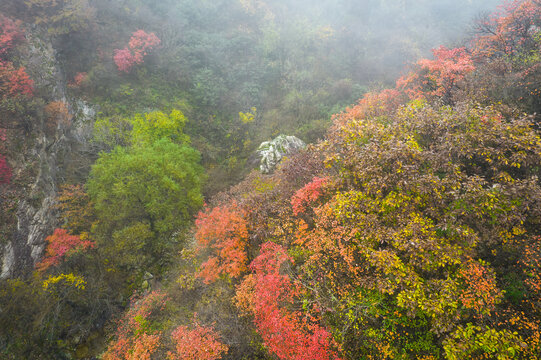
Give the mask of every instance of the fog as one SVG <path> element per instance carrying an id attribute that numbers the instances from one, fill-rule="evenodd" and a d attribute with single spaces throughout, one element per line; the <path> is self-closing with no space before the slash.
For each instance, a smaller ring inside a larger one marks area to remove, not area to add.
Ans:
<path id="1" fill-rule="evenodd" d="M 77 74 L 88 74 L 85 85 L 78 94 L 99 106 L 101 116 L 125 116 L 156 110 L 181 109 L 190 120 L 186 129 L 203 155 L 203 161 L 227 172 L 223 177 L 229 178 L 242 173 L 243 163 L 260 143 L 281 133 L 297 136 L 309 143 L 324 137 L 332 116 L 354 103 L 368 91 L 394 86 L 396 79 L 421 57 L 431 57 L 431 49 L 444 45 L 448 47 L 467 46 L 474 18 L 497 10 L 498 0 L 242 0 L 90 0 L 34 1 L 2 0 L 0 10 L 24 21 L 49 27 L 67 79 L 74 79 Z M 126 47 L 131 35 L 139 29 L 157 34 L 161 45 L 145 57 L 145 63 L 127 75 L 119 72 L 113 60 L 115 51 Z M 246 124 L 239 121 L 239 113 L 258 109 L 253 122 Z M 25 9 L 25 3 L 42 4 Z"/>

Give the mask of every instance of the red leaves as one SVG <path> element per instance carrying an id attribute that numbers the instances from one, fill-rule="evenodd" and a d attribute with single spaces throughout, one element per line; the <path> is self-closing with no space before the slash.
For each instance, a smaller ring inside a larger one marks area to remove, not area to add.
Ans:
<path id="1" fill-rule="evenodd" d="M 4 156 L 0 154 L 0 184 L 9 184 L 10 181 L 12 176 L 12 172 L 11 168 L 8 164 L 5 157 Z M 2 129 L 0 129 L 0 140 L 4 141 L 1 137 L 3 133 L 2 134 Z"/>
<path id="2" fill-rule="evenodd" d="M 485 314 L 489 315 L 494 306 L 501 301 L 502 293 L 497 286 L 494 273 L 491 269 L 481 263 L 471 261 L 460 271 L 460 275 L 464 280 L 466 287 L 462 292 L 460 299 L 465 308 L 474 310 L 476 314 Z"/>
<path id="3" fill-rule="evenodd" d="M 134 56 L 128 48 L 123 48 L 125 49 L 118 49 L 114 50 L 114 58 L 115 64 L 116 64 L 119 71 L 126 72 L 126 73 L 130 71 L 131 69 L 135 64 Z"/>
<path id="4" fill-rule="evenodd" d="M 324 178 L 314 177 L 312 181 L 297 191 L 291 200 L 294 215 L 296 216 L 300 213 L 305 211 L 306 207 L 317 200 L 322 196 L 324 191 L 323 189 L 328 182 L 329 178 Z"/>
<path id="5" fill-rule="evenodd" d="M 130 359 L 145 360 L 150 360 L 152 355 L 158 348 L 160 344 L 161 332 L 153 328 L 152 317 L 161 311 L 163 311 L 168 300 L 165 294 L 159 291 L 153 291 L 138 301 L 133 300 L 134 304 L 126 313 L 121 320 L 116 331 L 116 340 L 108 347 L 107 351 L 103 356 L 103 360 L 126 360 Z"/>
<path id="6" fill-rule="evenodd" d="M 130 71 L 134 65 L 144 63 L 144 58 L 148 53 L 151 50 L 156 46 L 160 44 L 160 39 L 153 33 L 147 33 L 142 30 L 136 30 L 130 39 L 128 47 L 121 49 L 116 49 L 114 52 L 114 60 L 118 70 L 126 73 Z"/>
<path id="7" fill-rule="evenodd" d="M 432 50 L 435 58 L 434 60 L 422 59 L 417 62 L 418 70 L 399 79 L 396 84 L 396 88 L 406 94 L 411 99 L 423 98 L 427 96 L 448 97 L 455 84 L 463 79 L 467 74 L 475 70 L 472 58 L 464 48 L 447 49 L 443 45 L 438 48 Z"/>
<path id="8" fill-rule="evenodd" d="M 254 274 L 246 278 L 244 283 L 238 288 L 237 300 L 248 309 L 254 312 L 256 326 L 266 346 L 282 360 L 313 360 L 338 359 L 331 348 L 333 341 L 331 334 L 319 325 L 311 323 L 305 318 L 299 319 L 301 315 L 290 310 L 294 302 L 295 297 L 301 294 L 300 287 L 294 283 L 287 275 L 281 274 L 281 268 L 287 264 L 293 261 L 284 248 L 277 244 L 268 242 L 261 246 L 260 255 L 254 260 L 250 266 Z"/>
<path id="9" fill-rule="evenodd" d="M 153 33 L 149 34 L 142 30 L 138 30 L 134 32 L 129 42 L 129 47 L 133 54 L 134 59 L 135 63 L 139 64 L 143 62 L 143 57 L 147 55 L 149 51 L 156 46 L 160 44 L 160 39 Z"/>
<path id="10" fill-rule="evenodd" d="M 153 353 L 156 351 L 160 344 L 160 338 L 159 334 L 151 335 L 144 333 L 134 339 L 133 344 L 131 351 L 127 355 L 126 359 L 150 360 Z"/>
<path id="11" fill-rule="evenodd" d="M 10 50 L 14 48 L 17 43 L 23 41 L 24 37 L 23 33 L 20 27 L 22 22 L 18 21 L 14 21 L 0 14 L 0 57 L 6 55 Z"/>
<path id="12" fill-rule="evenodd" d="M 175 329 L 171 335 L 172 341 L 175 347 L 175 352 L 168 352 L 168 359 L 173 360 L 213 360 L 220 359 L 223 353 L 228 352 L 228 346 L 220 342 L 218 334 L 210 327 L 204 327 L 196 323 L 192 329 L 185 326 L 180 326 Z"/>
<path id="13" fill-rule="evenodd" d="M 3 98 L 11 97 L 21 95 L 29 97 L 33 95 L 33 80 L 30 79 L 23 67 L 16 70 L 12 62 L 0 60 L 0 96 Z"/>
<path id="14" fill-rule="evenodd" d="M 54 234 L 45 239 L 48 243 L 44 259 L 39 263 L 36 266 L 38 270 L 43 271 L 49 268 L 49 267 L 58 265 L 64 256 L 88 249 L 94 247 L 94 243 L 89 240 L 85 240 L 78 236 L 70 235 L 65 229 L 55 229 Z"/>
<path id="15" fill-rule="evenodd" d="M 69 87 L 74 88 L 78 88 L 82 86 L 87 82 L 89 77 L 87 73 L 85 72 L 78 72 L 74 77 L 72 81 L 68 84 Z"/>
<path id="16" fill-rule="evenodd" d="M 16 69 L 12 62 L 8 61 L 6 57 L 13 48 L 25 38 L 20 27 L 20 21 L 16 22 L 0 14 L 0 97 L 5 98 L 9 96 L 15 96 L 19 95 L 28 96 L 32 96 L 33 92 L 33 82 L 27 74 L 24 67 Z"/>
<path id="17" fill-rule="evenodd" d="M 9 94 L 12 96 L 23 95 L 29 97 L 33 95 L 33 88 L 34 82 L 30 78 L 26 72 L 24 67 L 20 67 L 20 68 L 11 72 L 9 79 Z"/>
<path id="18" fill-rule="evenodd" d="M 474 40 L 474 52 L 481 58 L 489 58 L 494 56 L 509 55 L 516 55 L 523 50 L 521 49 L 530 50 L 539 46 L 536 42 L 535 37 L 539 30 L 541 23 L 541 5 L 539 1 L 531 0 L 516 0 L 505 3 L 502 7 L 500 11 L 493 14 L 489 17 L 477 23 L 477 30 L 479 34 Z"/>
<path id="19" fill-rule="evenodd" d="M 248 237 L 248 233 L 247 224 L 245 219 L 246 213 L 235 203 L 228 206 L 217 207 L 208 212 L 200 212 L 196 221 L 197 230 L 195 236 L 199 246 L 211 251 L 211 255 L 207 261 L 202 265 L 202 269 L 199 275 L 207 283 L 215 281 L 222 274 L 228 275 L 232 278 L 236 278 L 247 270 L 247 256 L 245 250 Z"/>

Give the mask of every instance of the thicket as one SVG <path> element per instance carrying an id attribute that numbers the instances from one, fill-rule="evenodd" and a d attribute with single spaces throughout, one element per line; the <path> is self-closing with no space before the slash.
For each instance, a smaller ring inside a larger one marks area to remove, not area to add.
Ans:
<path id="1" fill-rule="evenodd" d="M 62 54 L 71 93 L 101 106 L 92 144 L 98 159 L 78 185 L 63 185 L 57 199 L 62 226 L 47 238 L 46 253 L 31 277 L 0 281 L 0 354 L 7 358 L 85 358 L 101 353 L 108 359 L 196 358 L 267 359 L 389 359 L 536 358 L 540 352 L 541 257 L 541 141 L 535 113 L 540 111 L 538 99 L 541 3 L 537 0 L 514 1 L 475 23 L 476 36 L 459 48 L 435 48 L 432 58 L 418 61 L 392 88 L 365 93 L 368 82 L 378 78 L 386 68 L 376 66 L 388 52 L 331 58 L 328 51 L 361 53 L 350 34 L 338 28 L 297 21 L 281 26 L 295 6 L 287 2 L 242 1 L 238 2 L 147 1 L 127 2 L 123 8 L 105 1 L 65 0 L 6 1 L 0 9 L 45 28 Z M 204 166 L 210 176 L 209 194 L 238 180 L 255 145 L 280 129 L 313 140 L 322 137 L 332 114 L 357 98 L 359 102 L 334 116 L 323 140 L 289 159 L 271 176 L 252 172 L 230 190 L 214 195 L 196 218 L 192 237 L 188 230 L 203 201 Z M 17 66 L 17 59 L 6 56 L 16 79 L 4 86 L 7 101 L 22 100 L 14 123 L 26 132 L 33 128 L 20 119 L 32 118 L 30 81 Z M 71 116 L 66 104 L 40 96 L 45 127 L 69 127 Z M 363 3 L 374 16 L 404 12 L 401 4 L 375 1 L 341 3 L 346 12 Z M 1 19 L 9 54 L 16 54 L 10 39 L 25 42 L 16 32 L 17 21 Z M 0 187 L 6 187 L 12 176 L 9 162 L 0 155 Z M 394 34 L 395 51 L 409 48 L 405 34 Z M 4 151 L 6 138 L 0 131 L 0 151 Z M 14 203 L 2 202 L 13 211 Z"/>
<path id="2" fill-rule="evenodd" d="M 520 110 L 538 111 L 535 92 L 524 88 L 539 83 L 539 36 L 541 3 L 537 1 L 514 1 L 476 24 L 479 32 L 468 48 L 434 49 L 434 59 L 420 60 L 392 89 L 366 94 L 356 105 L 334 116 L 325 140 L 286 162 L 273 176 L 254 173 L 231 190 L 214 198 L 212 207 L 201 213 L 196 224 L 196 238 L 201 256 L 200 280 L 228 290 L 240 316 L 251 318 L 261 342 L 270 355 L 282 359 L 438 359 L 537 358 L 541 352 L 540 264 L 541 142 L 536 115 L 528 116 Z"/>

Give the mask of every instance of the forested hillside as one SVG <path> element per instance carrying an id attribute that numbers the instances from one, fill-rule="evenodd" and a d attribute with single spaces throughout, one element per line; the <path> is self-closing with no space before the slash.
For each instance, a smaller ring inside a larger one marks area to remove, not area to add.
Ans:
<path id="1" fill-rule="evenodd" d="M 538 359 L 541 353 L 541 150 L 539 115 L 541 111 L 541 0 L 490 1 L 278 0 L 193 1 L 189 0 L 1 0 L 0 5 L 0 339 L 0 358 L 16 359 Z"/>

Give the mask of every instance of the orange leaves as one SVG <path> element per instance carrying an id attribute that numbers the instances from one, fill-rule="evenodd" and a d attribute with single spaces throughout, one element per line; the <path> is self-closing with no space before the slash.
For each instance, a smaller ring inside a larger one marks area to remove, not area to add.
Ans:
<path id="1" fill-rule="evenodd" d="M 165 294 L 159 291 L 155 291 L 138 300 L 132 299 L 135 302 L 125 314 L 119 323 L 116 333 L 116 340 L 110 344 L 106 352 L 103 356 L 103 360 L 150 360 L 152 355 L 156 352 L 160 344 L 161 333 L 154 325 L 151 318 L 161 311 L 163 311 L 168 300 Z"/>
<path id="2" fill-rule="evenodd" d="M 471 56 L 467 53 L 465 48 L 446 49 L 443 45 L 438 48 L 433 50 L 434 60 L 423 59 L 418 62 L 418 65 L 423 69 L 427 69 L 429 72 L 429 78 L 435 82 L 439 89 L 439 93 L 436 95 L 443 95 L 441 91 L 451 86 L 456 82 L 462 80 L 466 74 L 474 70 L 475 70 Z"/>
<path id="3" fill-rule="evenodd" d="M 86 84 L 88 82 L 89 78 L 89 77 L 88 73 L 84 72 L 78 72 L 74 77 L 72 81 L 67 84 L 71 88 L 79 88 Z"/>
<path id="4" fill-rule="evenodd" d="M 465 48 L 446 49 L 443 45 L 438 48 L 432 50 L 434 55 L 435 60 L 426 59 L 422 59 L 417 62 L 417 70 L 399 79 L 396 83 L 396 89 L 404 93 L 411 99 L 415 99 L 429 97 L 443 97 L 446 101 L 451 94 L 451 91 L 459 81 L 463 80 L 467 74 L 475 70 L 472 58 L 467 52 Z"/>
<path id="5" fill-rule="evenodd" d="M 291 200 L 294 215 L 296 216 L 300 213 L 304 212 L 307 206 L 316 201 L 319 197 L 323 195 L 324 191 L 324 187 L 328 184 L 329 180 L 328 178 L 324 178 L 314 177 L 312 181 L 297 191 Z"/>
<path id="6" fill-rule="evenodd" d="M 541 236 L 535 236 L 532 243 L 527 245 L 524 249 L 523 257 L 521 262 L 524 267 L 524 271 L 527 276 L 525 283 L 529 287 L 531 292 L 539 299 L 541 299 Z"/>
<path id="7" fill-rule="evenodd" d="M 221 342 L 217 333 L 210 327 L 205 327 L 195 323 L 191 328 L 184 326 L 180 326 L 175 329 L 171 335 L 171 338 L 175 348 L 175 352 L 168 352 L 168 359 L 173 360 L 213 360 L 220 359 L 222 355 L 228 351 L 228 346 Z"/>
<path id="8" fill-rule="evenodd" d="M 394 89 L 386 89 L 380 92 L 366 93 L 356 106 L 349 108 L 343 113 L 334 116 L 334 123 L 338 126 L 345 126 L 350 120 L 358 121 L 364 119 L 387 115 L 395 110 L 408 99 L 413 100 L 431 97 L 439 97 L 448 101 L 452 91 L 467 74 L 475 70 L 473 59 L 465 48 L 449 49 L 442 46 L 432 50 L 435 59 L 422 59 L 418 61 L 413 71 L 397 80 Z"/>
<path id="9" fill-rule="evenodd" d="M 536 34 L 538 34 L 541 21 L 541 4 L 535 0 L 513 0 L 505 3 L 498 11 L 484 19 L 482 19 L 476 24 L 478 35 L 473 42 L 474 53 L 480 58 L 485 59 L 497 56 L 508 55 L 516 55 L 524 49 L 528 51 L 538 46 L 535 39 Z"/>
<path id="10" fill-rule="evenodd" d="M 6 56 L 11 52 L 16 45 L 24 40 L 24 36 L 20 27 L 21 21 L 14 21 L 0 14 L 0 97 L 6 98 L 20 95 L 27 96 L 32 96 L 33 92 L 33 82 L 26 72 L 24 67 L 16 68 L 12 62 L 8 60 Z"/>
<path id="11" fill-rule="evenodd" d="M 334 123 L 338 125 L 344 125 L 350 121 L 355 120 L 360 120 L 369 117 L 383 115 L 399 107 L 403 99 L 402 95 L 397 89 L 386 89 L 380 92 L 371 92 L 364 95 L 355 106 L 347 108 L 345 112 L 333 116 Z"/>
<path id="12" fill-rule="evenodd" d="M 248 238 L 248 232 L 247 223 L 245 219 L 247 213 L 234 202 L 230 205 L 215 208 L 210 211 L 200 212 L 196 221 L 196 232 L 195 237 L 201 250 L 205 249 L 209 251 L 210 255 L 207 261 L 202 265 L 202 269 L 199 275 L 207 284 L 218 279 L 220 275 L 226 275 L 232 278 L 237 278 L 247 270 L 247 256 L 245 250 Z"/>
<path id="13" fill-rule="evenodd" d="M 14 21 L 0 14 L 0 57 L 6 54 L 18 43 L 25 39 L 21 28 L 21 21 Z"/>
<path id="14" fill-rule="evenodd" d="M 20 95 L 29 97 L 33 95 L 33 80 L 31 80 L 23 67 L 16 69 L 12 63 L 8 61 L 4 61 L 0 59 L 0 96 L 4 98 L 17 96 Z"/>
<path id="15" fill-rule="evenodd" d="M 485 315 L 489 315 L 494 308 L 501 300 L 503 295 L 501 291 L 497 286 L 494 272 L 486 265 L 481 262 L 471 261 L 460 270 L 460 276 L 464 281 L 466 288 L 461 292 L 460 299 L 465 308 L 475 310 L 476 316 Z"/>
<path id="16" fill-rule="evenodd" d="M 46 254 L 42 261 L 36 265 L 38 270 L 43 271 L 49 268 L 49 267 L 58 265 L 63 258 L 68 255 L 94 247 L 94 243 L 89 240 L 85 240 L 78 236 L 69 235 L 65 229 L 55 229 L 54 234 L 46 238 L 47 243 Z"/>
<path id="17" fill-rule="evenodd" d="M 150 360 L 152 355 L 157 349 L 159 345 L 160 339 L 160 335 L 150 335 L 143 333 L 134 340 L 133 346 L 131 352 L 127 354 L 126 359 L 129 360 Z"/>
<path id="18" fill-rule="evenodd" d="M 163 291 L 154 291 L 141 298 L 132 298 L 132 305 L 119 322 L 114 339 L 103 356 L 103 360 L 148 360 L 156 358 L 157 353 L 165 354 L 164 348 L 167 343 L 163 336 L 163 324 L 158 321 L 160 314 L 165 310 L 169 299 Z M 210 327 L 203 326 L 195 322 L 191 327 L 179 326 L 171 333 L 171 339 L 174 351 L 168 351 L 166 357 L 170 360 L 216 360 L 228 351 L 228 347 L 221 342 L 217 333 Z"/>
<path id="19" fill-rule="evenodd" d="M 72 116 L 69 111 L 67 105 L 64 101 L 54 101 L 45 106 L 44 110 L 47 116 L 47 126 L 49 131 L 54 131 L 59 125 L 66 128 L 70 126 L 71 122 Z"/>

